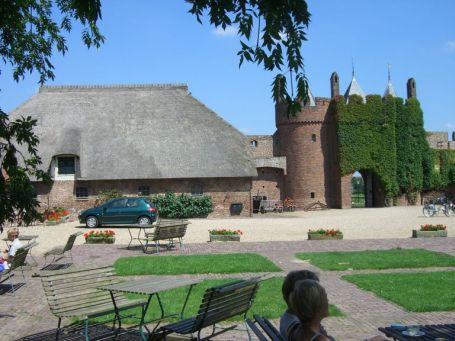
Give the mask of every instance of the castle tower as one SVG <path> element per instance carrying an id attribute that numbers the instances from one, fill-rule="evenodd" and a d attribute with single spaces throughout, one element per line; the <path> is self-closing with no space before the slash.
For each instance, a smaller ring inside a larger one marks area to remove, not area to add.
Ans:
<path id="1" fill-rule="evenodd" d="M 293 198 L 299 208 L 304 208 L 310 204 L 319 201 L 326 204 L 330 207 L 340 207 L 336 181 L 339 180 L 336 147 L 336 131 L 335 118 L 330 108 L 330 98 L 314 98 L 314 104 L 311 100 L 312 94 L 310 100 L 295 117 L 287 118 L 285 102 L 277 104 L 275 110 L 277 132 L 276 134 L 279 156 L 286 156 L 287 172 L 285 179 L 285 195 Z M 338 78 L 336 74 L 332 74 L 331 83 L 333 95 L 337 93 Z"/>
<path id="2" fill-rule="evenodd" d="M 407 97 L 408 99 L 413 98 L 417 98 L 416 95 L 416 83 L 414 79 L 415 78 L 409 78 L 407 82 Z"/>
<path id="3" fill-rule="evenodd" d="M 352 78 L 350 83 L 344 95 L 346 103 L 350 102 L 349 101 L 349 97 L 352 95 L 356 95 L 360 96 L 363 100 L 364 103 L 366 103 L 366 96 L 362 89 L 356 80 L 355 77 L 354 64 L 352 67 Z"/>
<path id="4" fill-rule="evenodd" d="M 330 79 L 331 89 L 331 98 L 333 99 L 340 95 L 339 84 L 339 78 L 337 73 L 335 72 L 333 72 Z"/>

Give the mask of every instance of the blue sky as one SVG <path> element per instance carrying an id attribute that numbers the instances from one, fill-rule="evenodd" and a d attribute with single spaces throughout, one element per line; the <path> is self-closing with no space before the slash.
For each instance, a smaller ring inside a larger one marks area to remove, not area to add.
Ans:
<path id="1" fill-rule="evenodd" d="M 100 23 L 101 32 L 106 36 L 106 43 L 99 49 L 86 49 L 80 38 L 80 30 L 77 26 L 68 37 L 69 52 L 63 57 L 55 54 L 53 58 L 57 78 L 47 84 L 102 84 L 187 83 L 192 94 L 245 134 L 271 134 L 275 131 L 273 102 L 271 98 L 271 84 L 274 73 L 264 71 L 254 64 L 244 64 L 239 70 L 237 53 L 240 44 L 234 30 L 217 31 L 207 23 L 200 25 L 193 16 L 187 13 L 189 6 L 182 0 L 134 0 L 130 1 L 104 0 L 102 4 L 103 19 Z M 324 97 L 330 96 L 329 79 L 333 70 L 339 74 L 342 93 L 347 87 L 351 78 L 351 61 L 354 60 L 356 79 L 366 93 L 383 94 L 387 83 L 387 64 L 391 65 L 392 82 L 399 97 L 406 97 L 406 80 L 411 77 L 416 78 L 418 98 L 424 112 L 425 128 L 430 131 L 455 131 L 455 26 L 453 16 L 455 12 L 455 0 L 328 0 L 324 1 L 310 0 L 308 4 L 313 19 L 308 31 L 308 40 L 302 48 L 305 61 L 305 69 L 314 95 Z M 38 91 L 37 76 L 32 74 L 18 83 L 13 82 L 10 68 L 2 65 L 0 79 L 0 107 L 6 111 L 11 111 Z"/>

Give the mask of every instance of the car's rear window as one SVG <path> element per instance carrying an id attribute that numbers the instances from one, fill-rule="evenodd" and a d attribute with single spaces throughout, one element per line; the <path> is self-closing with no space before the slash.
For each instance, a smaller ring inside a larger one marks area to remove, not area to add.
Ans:
<path id="1" fill-rule="evenodd" d="M 147 199 L 144 200 L 149 207 L 154 208 L 156 207 L 154 203 L 153 203 Z"/>

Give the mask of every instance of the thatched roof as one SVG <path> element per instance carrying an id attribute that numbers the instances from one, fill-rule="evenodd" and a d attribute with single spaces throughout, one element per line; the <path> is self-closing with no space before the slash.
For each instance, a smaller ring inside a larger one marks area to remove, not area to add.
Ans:
<path id="1" fill-rule="evenodd" d="M 92 180 L 103 179 L 142 179 L 224 177 L 249 177 L 257 175 L 253 160 L 249 152 L 248 141 L 245 136 L 188 93 L 187 85 L 130 85 L 108 86 L 41 86 L 39 93 L 10 113 L 13 117 L 30 115 L 38 120 L 37 134 L 40 140 L 39 153 L 42 158 L 44 168 L 49 166 L 53 156 L 71 153 L 80 157 L 80 179 Z"/>

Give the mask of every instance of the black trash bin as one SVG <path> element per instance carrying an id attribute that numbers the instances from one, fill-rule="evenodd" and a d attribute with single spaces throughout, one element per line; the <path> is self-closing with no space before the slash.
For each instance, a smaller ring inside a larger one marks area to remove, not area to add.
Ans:
<path id="1" fill-rule="evenodd" d="M 230 207 L 230 214 L 233 215 L 240 215 L 241 212 L 243 208 L 243 203 L 232 203 Z"/>

